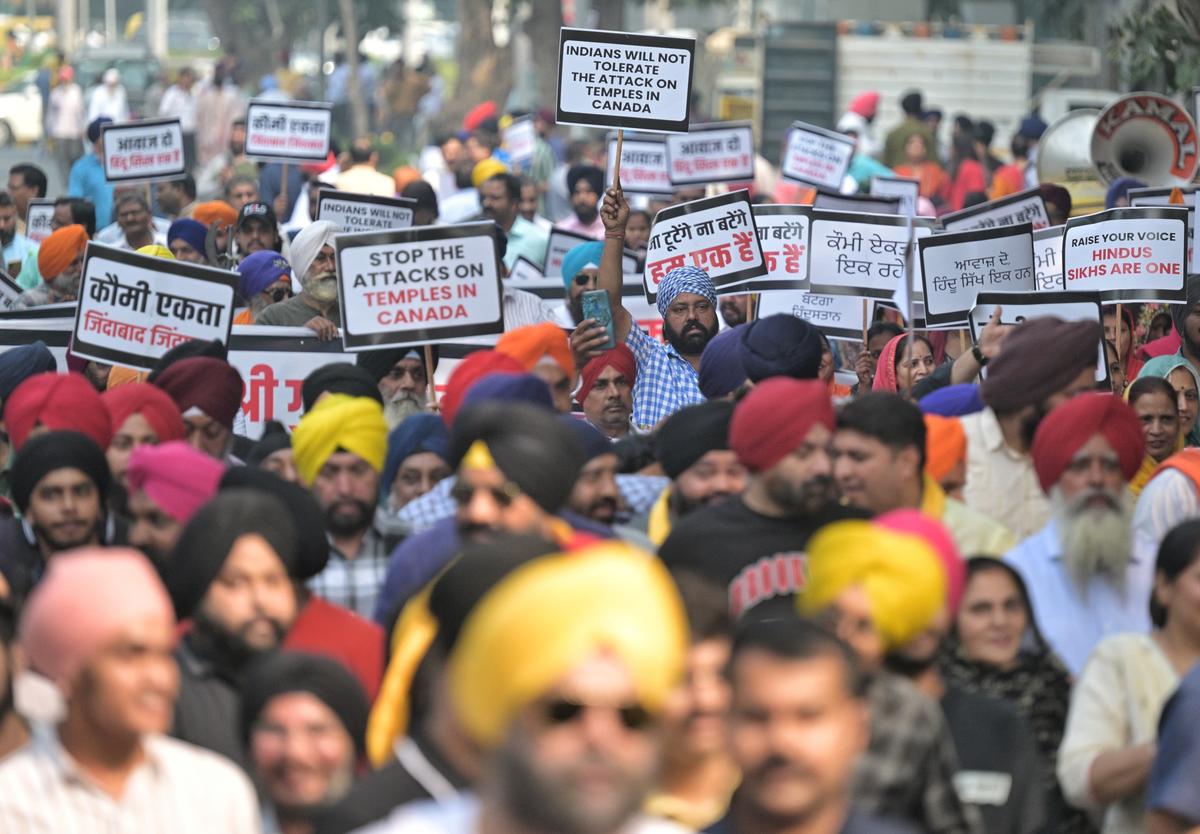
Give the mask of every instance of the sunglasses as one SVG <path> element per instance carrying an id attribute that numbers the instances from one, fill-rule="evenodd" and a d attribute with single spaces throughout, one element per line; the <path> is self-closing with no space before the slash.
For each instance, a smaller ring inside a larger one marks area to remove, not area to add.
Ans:
<path id="1" fill-rule="evenodd" d="M 510 481 L 499 487 L 474 487 L 460 480 L 455 483 L 450 492 L 451 499 L 460 507 L 464 507 L 471 503 L 477 491 L 482 490 L 488 492 L 497 505 L 503 508 L 509 507 L 517 497 L 523 494 L 519 486 Z"/>
<path id="2" fill-rule="evenodd" d="M 291 288 L 279 287 L 274 290 L 269 294 L 273 301 L 273 302 L 277 303 L 283 300 L 290 299 L 293 295 Z"/>
<path id="3" fill-rule="evenodd" d="M 629 731 L 642 731 L 649 727 L 653 720 L 651 715 L 643 706 L 635 704 L 613 707 L 587 704 L 561 699 L 548 702 L 542 707 L 542 715 L 546 724 L 552 726 L 561 726 L 578 721 L 582 716 L 585 710 L 610 709 L 615 711 L 622 726 Z"/>
<path id="4" fill-rule="evenodd" d="M 586 286 L 594 280 L 598 280 L 596 276 L 593 276 L 581 274 L 577 274 L 573 279 L 573 283 L 577 286 Z"/>

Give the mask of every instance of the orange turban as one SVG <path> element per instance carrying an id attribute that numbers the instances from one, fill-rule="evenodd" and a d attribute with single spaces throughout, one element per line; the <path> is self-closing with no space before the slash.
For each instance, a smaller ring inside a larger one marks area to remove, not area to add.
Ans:
<path id="1" fill-rule="evenodd" d="M 955 466 L 966 460 L 966 437 L 960 420 L 932 414 L 925 414 L 924 419 L 927 431 L 925 472 L 937 482 L 952 471 Z"/>
<path id="2" fill-rule="evenodd" d="M 534 367 L 547 357 L 560 367 L 568 377 L 574 378 L 575 370 L 573 357 L 565 331 L 553 322 L 543 322 L 506 332 L 496 343 L 495 350 L 518 361 L 526 371 L 532 371 Z"/>
<path id="3" fill-rule="evenodd" d="M 399 166 L 393 172 L 393 179 L 395 187 L 397 193 L 400 193 L 409 184 L 421 179 L 421 173 L 415 168 L 411 166 Z"/>
<path id="4" fill-rule="evenodd" d="M 81 225 L 74 224 L 56 230 L 43 241 L 38 250 L 38 270 L 44 280 L 49 281 L 59 276 L 86 247 L 88 240 L 87 230 Z"/>
<path id="5" fill-rule="evenodd" d="M 192 217 L 208 227 L 215 221 L 219 222 L 223 225 L 235 225 L 237 221 L 237 212 L 227 203 L 222 200 L 214 200 L 208 202 L 197 204 L 193 210 Z"/>

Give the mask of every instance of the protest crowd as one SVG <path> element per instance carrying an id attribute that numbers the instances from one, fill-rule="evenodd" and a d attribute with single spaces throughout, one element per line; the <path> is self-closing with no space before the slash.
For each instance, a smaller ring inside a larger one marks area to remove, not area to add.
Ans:
<path id="1" fill-rule="evenodd" d="M 12 166 L 0 206 L 7 300 L 0 323 L 0 832 L 712 834 L 1175 834 L 1200 820 L 1200 528 L 1200 277 L 1187 267 L 1158 298 L 1094 295 L 1082 316 L 1037 309 L 1031 282 L 1015 321 L 996 303 L 966 326 L 976 295 L 948 329 L 914 315 L 913 292 L 851 292 L 849 327 L 772 294 L 818 292 L 817 245 L 825 199 L 870 200 L 873 177 L 912 183 L 912 212 L 898 220 L 900 283 L 938 251 L 934 222 L 1021 194 L 1053 228 L 1071 222 L 1072 197 L 1062 183 L 1038 182 L 1034 161 L 1045 124 L 1032 114 L 999 150 L 988 122 L 957 115 L 950 133 L 917 91 L 904 97 L 902 123 L 875 126 L 879 95 L 857 96 L 837 127 L 852 153 L 832 190 L 784 175 L 759 156 L 746 179 L 635 192 L 637 155 L 623 159 L 628 184 L 612 170 L 613 137 L 567 131 L 553 110 L 510 113 L 488 101 L 428 140 L 416 163 L 387 172 L 366 136 L 339 142 L 318 114 L 265 115 L 218 73 L 224 97 L 188 77 L 162 103 L 181 133 L 159 140 L 136 139 L 126 113 L 94 115 L 61 195 L 35 164 Z M 686 259 L 663 239 L 699 236 L 705 210 L 748 225 L 746 280 L 711 248 Z M 125 181 L 109 153 L 184 141 L 183 173 Z M 773 288 L 789 254 L 761 250 L 802 217 L 812 287 Z M 326 131 L 320 159 L 253 152 L 278 117 L 298 147 Z M 879 239 L 878 209 L 864 209 L 825 237 Z M 1113 181 L 1104 209 L 1127 206 L 1138 181 Z M 381 225 L 352 227 L 352 216 L 392 211 Z M 927 275 L 924 316 L 939 315 Z M 984 259 L 987 239 L 959 243 Z"/>

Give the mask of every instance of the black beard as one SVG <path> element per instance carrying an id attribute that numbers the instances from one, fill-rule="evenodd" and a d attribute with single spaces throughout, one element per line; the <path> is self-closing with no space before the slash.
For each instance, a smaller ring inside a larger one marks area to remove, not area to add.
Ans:
<path id="1" fill-rule="evenodd" d="M 936 652 L 925 658 L 917 658 L 897 652 L 892 652 L 885 656 L 884 664 L 887 669 L 898 676 L 909 678 L 916 678 L 934 666 L 937 660 Z"/>
<path id="2" fill-rule="evenodd" d="M 364 502 L 351 499 L 347 499 L 330 506 L 324 513 L 326 529 L 335 536 L 348 536 L 356 534 L 368 528 L 372 523 L 374 516 L 374 507 Z M 352 503 L 359 511 L 357 517 L 351 520 L 335 515 L 334 511 L 337 507 Z"/>
<path id="3" fill-rule="evenodd" d="M 689 319 L 684 323 L 681 332 L 677 332 L 664 320 L 664 334 L 669 344 L 682 356 L 695 356 L 701 354 L 704 348 L 718 332 L 717 324 L 710 330 L 696 319 Z"/>
<path id="4" fill-rule="evenodd" d="M 578 325 L 585 318 L 582 307 L 582 295 L 573 297 L 568 293 L 566 303 L 574 324 Z"/>
<path id="5" fill-rule="evenodd" d="M 587 225 L 593 223 L 598 215 L 599 211 L 599 205 L 598 203 L 589 209 L 581 211 L 577 206 L 572 207 L 578 219 L 582 224 Z"/>
<path id="6" fill-rule="evenodd" d="M 228 631 L 225 627 L 208 616 L 202 609 L 198 608 L 193 615 L 193 628 L 185 638 L 196 655 L 211 664 L 218 675 L 230 683 L 240 686 L 242 672 L 251 660 L 272 650 L 282 644 L 287 631 L 281 624 L 272 620 L 277 639 L 276 646 L 270 649 L 258 649 L 252 646 L 239 634 Z"/>
<path id="7" fill-rule="evenodd" d="M 792 516 L 802 516 L 815 514 L 821 509 L 833 503 L 836 493 L 833 479 L 827 476 L 816 476 L 798 485 L 794 485 L 780 477 L 768 476 L 765 482 L 767 493 L 774 502 Z"/>
<path id="8" fill-rule="evenodd" d="M 16 229 L 15 227 L 8 232 L 0 231 L 0 245 L 7 247 L 14 239 L 16 234 Z"/>

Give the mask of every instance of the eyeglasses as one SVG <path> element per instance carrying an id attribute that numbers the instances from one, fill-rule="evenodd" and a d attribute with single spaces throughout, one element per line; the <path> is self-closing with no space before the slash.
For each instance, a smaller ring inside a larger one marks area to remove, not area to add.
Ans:
<path id="1" fill-rule="evenodd" d="M 269 294 L 273 301 L 273 302 L 277 303 L 283 300 L 291 298 L 293 294 L 292 290 L 287 287 L 278 287 Z"/>
<path id="2" fill-rule="evenodd" d="M 642 705 L 605 706 L 580 703 L 564 699 L 559 699 L 545 703 L 542 708 L 542 716 L 545 723 L 550 726 L 561 726 L 578 721 L 586 710 L 614 710 L 624 728 L 631 731 L 641 731 L 649 727 L 653 720 L 651 715 Z"/>
<path id="3" fill-rule="evenodd" d="M 597 276 L 589 275 L 580 273 L 574 277 L 573 282 L 576 286 L 586 286 L 594 280 L 597 280 Z"/>
<path id="4" fill-rule="evenodd" d="M 504 508 L 509 507 L 517 497 L 524 493 L 516 483 L 508 481 L 499 487 L 474 487 L 458 479 L 450 492 L 450 498 L 460 507 L 464 507 L 470 504 L 477 491 L 487 491 L 499 507 Z"/>

